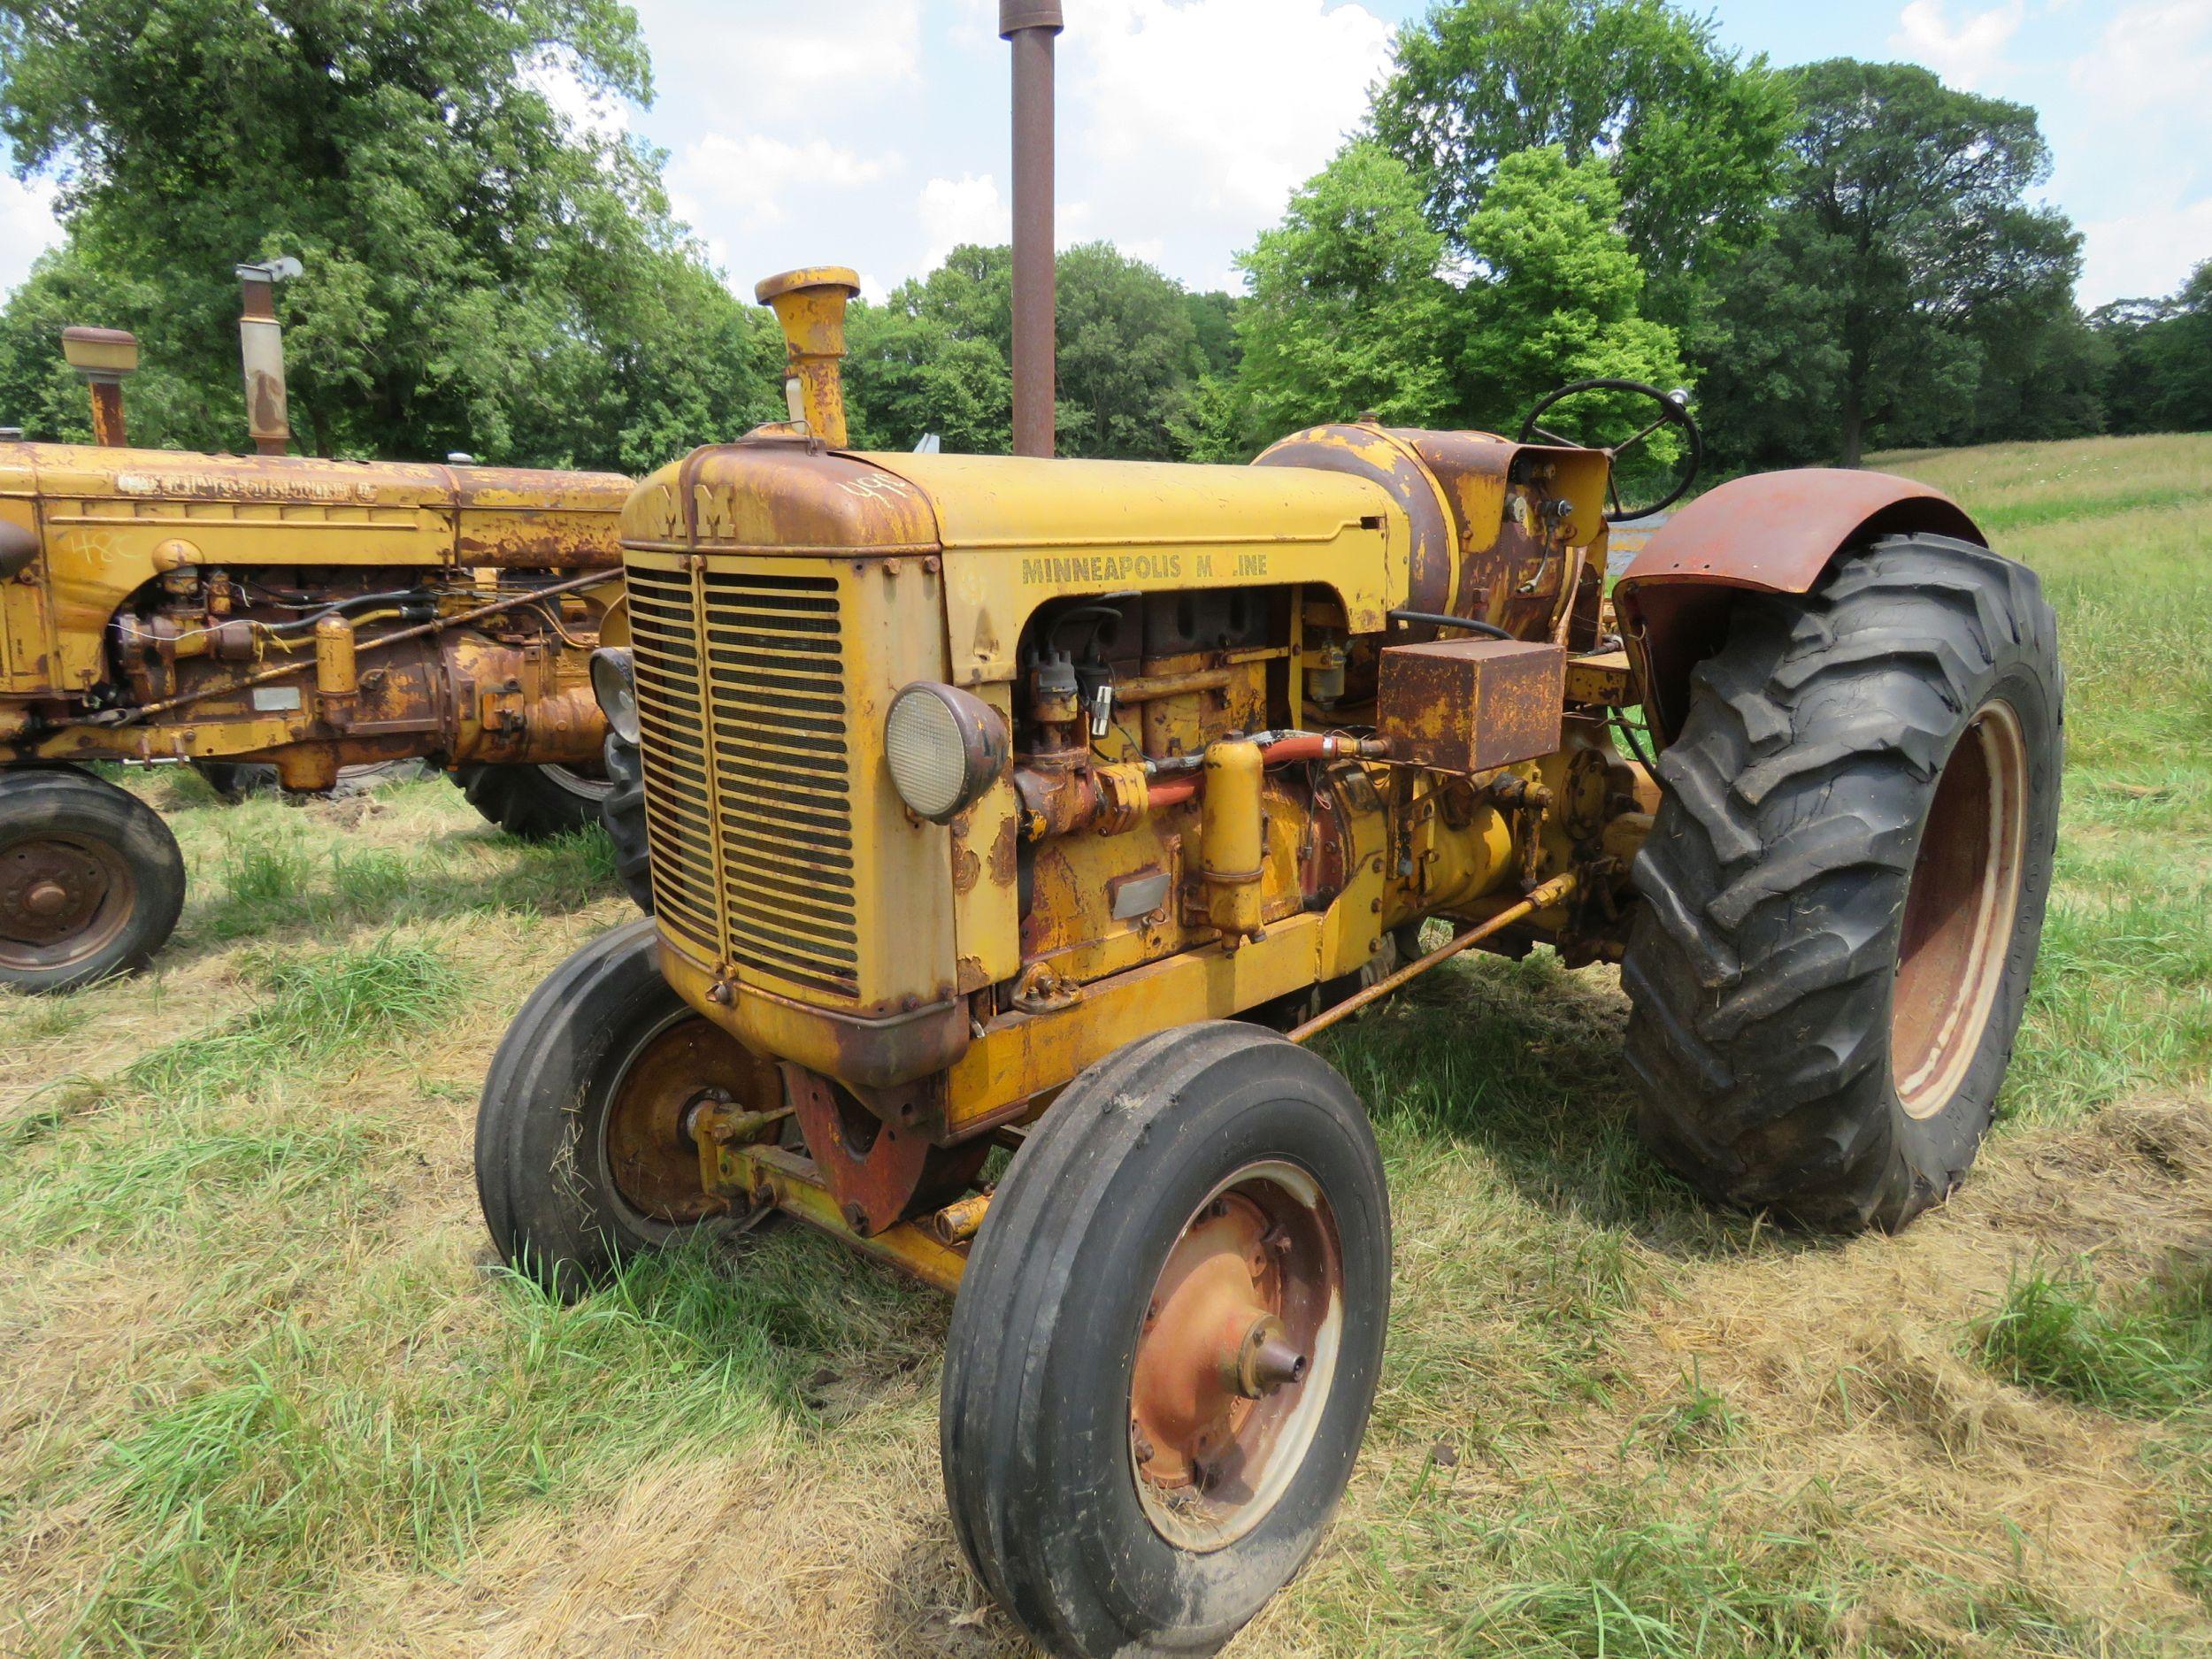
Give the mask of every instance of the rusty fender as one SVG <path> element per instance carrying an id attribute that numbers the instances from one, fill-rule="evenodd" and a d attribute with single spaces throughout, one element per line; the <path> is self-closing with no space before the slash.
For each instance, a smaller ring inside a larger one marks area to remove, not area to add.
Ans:
<path id="1" fill-rule="evenodd" d="M 1738 592 L 1803 593 L 1810 590 L 1839 554 L 1882 534 L 1929 533 L 1987 545 L 1986 538 L 1962 507 L 1944 493 L 1908 479 L 1879 472 L 1832 469 L 1799 469 L 1744 477 L 1724 483 L 1678 511 L 1650 539 L 1617 585 L 1613 599 L 1643 692 L 1650 725 L 1663 743 L 1673 740 L 1686 715 L 1691 670 L 1723 644 L 1733 596 Z"/>

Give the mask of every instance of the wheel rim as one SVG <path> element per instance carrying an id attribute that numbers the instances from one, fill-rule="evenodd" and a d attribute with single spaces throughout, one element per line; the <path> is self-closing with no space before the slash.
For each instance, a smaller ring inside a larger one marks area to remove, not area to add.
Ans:
<path id="1" fill-rule="evenodd" d="M 1311 1176 L 1291 1164 L 1270 1161 L 1247 1165 L 1217 1185 L 1187 1222 L 1160 1272 L 1138 1334 L 1130 1390 L 1130 1455 L 1139 1500 L 1150 1524 L 1168 1542 L 1195 1552 L 1221 1548 L 1248 1533 L 1271 1511 L 1301 1467 L 1327 1401 L 1340 1345 L 1343 1288 L 1341 1248 L 1333 1210 Z"/>
<path id="2" fill-rule="evenodd" d="M 2006 702 L 1993 699 L 1976 712 L 1939 778 L 1909 887 L 1902 918 L 1891 1035 L 1892 1077 L 1906 1112 L 1919 1119 L 1933 1116 L 1954 1097 L 1982 1042 L 2006 968 L 2017 910 L 2026 841 L 2028 769 L 2026 748 L 2017 712 Z"/>
<path id="3" fill-rule="evenodd" d="M 0 850 L 0 963 L 15 971 L 62 971 L 90 961 L 109 946 L 127 926 L 135 901 L 138 883 L 120 848 L 90 836 L 48 834 L 18 840 Z"/>
<path id="4" fill-rule="evenodd" d="M 723 1211 L 726 1202 L 705 1189 L 692 1124 L 703 1105 L 733 1102 L 760 1111 L 781 1105 L 781 1079 L 772 1063 L 749 1051 L 721 1029 L 687 1009 L 645 1033 L 618 1068 L 604 1115 L 601 1151 L 608 1193 L 627 1212 L 622 1218 L 633 1230 L 648 1235 L 695 1225 Z"/>

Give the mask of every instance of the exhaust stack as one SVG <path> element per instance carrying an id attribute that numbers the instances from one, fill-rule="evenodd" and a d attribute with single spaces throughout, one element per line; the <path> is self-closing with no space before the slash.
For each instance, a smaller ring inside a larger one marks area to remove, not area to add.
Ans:
<path id="1" fill-rule="evenodd" d="M 1054 212 L 1055 173 L 1055 37 L 1064 28 L 1060 0 L 1000 0 L 1000 34 L 1012 47 L 1012 446 L 1015 455 L 1051 457 L 1055 450 L 1056 257 Z"/>
<path id="2" fill-rule="evenodd" d="M 757 299 L 774 311 L 786 339 L 787 353 L 786 395 L 790 419 L 810 437 L 833 449 L 847 446 L 848 434 L 840 364 L 845 350 L 844 317 L 848 303 L 860 292 L 856 273 L 844 267 L 806 267 L 767 278 L 756 286 Z"/>
<path id="3" fill-rule="evenodd" d="M 275 456 L 286 454 L 293 434 L 289 426 L 281 326 L 273 311 L 273 283 L 301 275 L 303 268 L 297 258 L 284 257 L 263 263 L 242 263 L 234 267 L 242 287 L 240 339 L 250 430 L 257 455 Z"/>
<path id="4" fill-rule="evenodd" d="M 126 331 L 92 326 L 68 326 L 61 330 L 65 358 L 89 388 L 96 442 L 104 447 L 125 447 L 127 442 L 121 386 L 138 366 L 138 345 L 134 335 Z"/>

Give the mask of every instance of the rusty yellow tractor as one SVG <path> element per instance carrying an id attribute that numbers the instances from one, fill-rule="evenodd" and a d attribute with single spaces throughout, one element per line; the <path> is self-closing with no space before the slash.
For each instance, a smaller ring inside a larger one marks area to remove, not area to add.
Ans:
<path id="1" fill-rule="evenodd" d="M 0 442 L 0 984 L 27 991 L 66 990 L 145 964 L 176 924 L 185 878 L 174 837 L 143 803 L 78 762 L 190 763 L 227 793 L 250 763 L 291 791 L 328 790 L 344 766 L 426 756 L 449 768 L 486 817 L 526 837 L 595 824 L 608 788 L 600 763 L 605 725 L 589 686 L 589 656 L 611 613 L 619 630 L 618 513 L 631 483 L 616 475 L 313 459 L 283 455 L 281 384 L 256 374 L 254 288 L 248 280 L 248 370 L 257 435 L 267 454 L 209 455 L 127 447 L 119 387 L 137 362 L 131 336 L 104 328 L 67 330 L 69 357 L 93 387 L 96 445 Z"/>
<path id="2" fill-rule="evenodd" d="M 2036 583 L 1940 494 L 1880 473 L 1809 471 L 1737 479 L 1681 508 L 1606 593 L 1615 452 L 1545 438 L 1335 424 L 1288 435 L 1244 468 L 852 451 L 836 375 L 849 273 L 830 268 L 763 284 L 787 332 L 792 420 L 685 457 L 639 483 L 621 514 L 632 640 L 594 663 L 610 721 L 637 750 L 656 914 L 589 943 L 534 994 L 496 1052 L 480 1108 L 476 1176 L 497 1247 L 522 1271 L 577 1294 L 631 1254 L 793 1216 L 956 1295 L 941 1402 L 943 1478 L 961 1546 L 995 1596 L 1050 1651 L 1074 1655 L 1209 1652 L 1246 1622 L 1310 1552 L 1348 1481 L 1376 1388 L 1389 1304 L 1392 1229 L 1381 1164 L 1360 1102 L 1310 1040 L 1459 951 L 1551 947 L 1568 965 L 1619 964 L 1645 1143 L 1712 1198 L 1832 1229 L 1897 1228 L 1952 1190 L 1977 1154 L 2021 1016 L 2054 858 L 2062 688 L 2053 619 Z M 1689 456 L 1695 430 L 1682 398 L 1640 388 Z"/>

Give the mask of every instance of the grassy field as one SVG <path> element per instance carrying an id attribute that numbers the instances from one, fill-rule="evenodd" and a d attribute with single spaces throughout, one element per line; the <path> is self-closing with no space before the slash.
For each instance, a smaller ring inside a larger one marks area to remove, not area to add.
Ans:
<path id="1" fill-rule="evenodd" d="M 2043 572 L 2063 625 L 2071 713 L 2062 865 L 2038 986 L 1998 1129 L 1963 1194 L 1896 1240 L 1816 1241 L 1704 1210 L 1637 1153 L 1617 1044 L 1625 1008 L 1609 973 L 1565 974 L 1549 956 L 1455 964 L 1335 1040 L 1332 1050 L 1374 1110 L 1397 1195 L 1396 1299 L 1382 1397 L 1346 1510 L 1317 1561 L 1232 1649 L 1240 1655 L 2153 1655 L 2212 1646 L 2212 439 L 2149 438 L 1887 457 L 1963 498 L 2005 549 Z M 963 1568 L 941 1509 L 933 1409 L 948 1306 L 795 1230 L 640 1268 L 615 1290 L 564 1310 L 491 1269 L 469 1174 L 472 1110 L 486 1056 L 526 992 L 572 949 L 627 913 L 595 841 L 529 849 L 496 836 L 439 780 L 345 802 L 221 807 L 186 774 L 144 782 L 185 844 L 195 887 L 178 940 L 154 976 L 54 1001 L 0 1002 L 0 1654 L 987 1655 L 1025 1651 Z"/>

